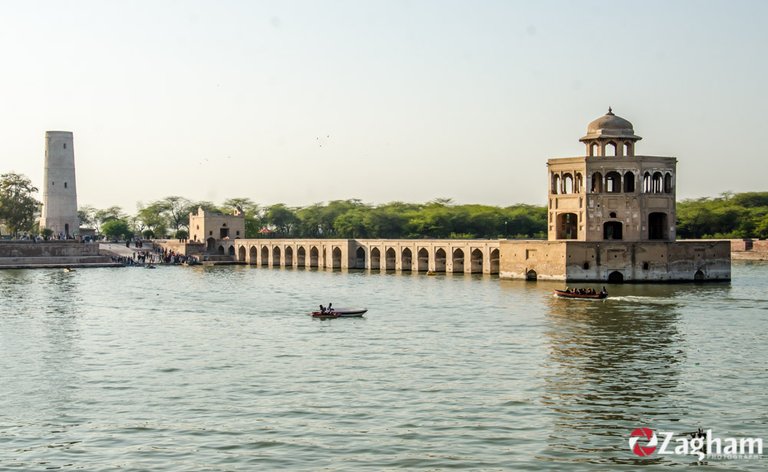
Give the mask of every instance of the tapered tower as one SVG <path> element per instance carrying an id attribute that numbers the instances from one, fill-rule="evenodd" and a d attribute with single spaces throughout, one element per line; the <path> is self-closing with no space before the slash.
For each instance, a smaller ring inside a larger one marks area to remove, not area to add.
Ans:
<path id="1" fill-rule="evenodd" d="M 77 199 L 73 141 L 73 133 L 66 131 L 47 131 L 45 137 L 45 159 L 42 215 L 40 222 L 41 229 L 49 229 L 53 231 L 55 236 L 63 235 L 67 237 L 72 237 L 79 233 L 79 221 L 77 213 Z"/>

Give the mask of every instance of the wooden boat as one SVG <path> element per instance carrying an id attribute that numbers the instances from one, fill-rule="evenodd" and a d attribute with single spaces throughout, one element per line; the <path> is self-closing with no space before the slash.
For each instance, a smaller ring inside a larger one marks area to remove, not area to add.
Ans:
<path id="1" fill-rule="evenodd" d="M 602 291 L 590 294 L 586 293 L 580 293 L 572 291 L 560 290 L 554 290 L 556 296 L 563 298 L 577 299 L 596 300 L 601 300 L 607 298 L 608 294 L 606 291 Z"/>
<path id="2" fill-rule="evenodd" d="M 335 308 L 330 311 L 314 311 L 309 314 L 315 318 L 331 319 L 336 318 L 342 318 L 361 317 L 367 312 L 367 308 Z"/>

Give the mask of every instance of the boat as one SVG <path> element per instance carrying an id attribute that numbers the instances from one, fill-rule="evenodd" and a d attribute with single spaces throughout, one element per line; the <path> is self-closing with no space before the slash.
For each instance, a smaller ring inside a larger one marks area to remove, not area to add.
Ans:
<path id="1" fill-rule="evenodd" d="M 361 317 L 367 312 L 367 308 L 335 308 L 329 311 L 314 311 L 309 314 L 314 318 L 320 318 L 325 319 L 342 318 Z"/>
<path id="2" fill-rule="evenodd" d="M 554 290 L 555 296 L 562 298 L 578 299 L 595 300 L 601 300 L 607 298 L 608 294 L 605 290 L 593 293 L 579 293 L 575 291 L 569 290 Z"/>

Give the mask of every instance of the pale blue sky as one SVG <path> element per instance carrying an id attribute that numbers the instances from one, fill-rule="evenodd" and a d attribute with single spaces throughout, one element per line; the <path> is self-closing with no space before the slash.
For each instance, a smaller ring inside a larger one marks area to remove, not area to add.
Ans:
<path id="1" fill-rule="evenodd" d="M 678 157 L 678 198 L 713 196 L 722 192 L 767 190 L 764 180 L 768 167 L 761 139 L 768 134 L 768 60 L 768 2 L 756 1 L 572 1 L 151 1 L 0 1 L 0 172 L 22 172 L 42 187 L 45 130 L 74 131 L 79 203 L 104 207 L 116 204 L 133 213 L 137 204 L 172 195 L 219 203 L 228 197 L 249 197 L 258 203 L 299 205 L 355 197 L 372 204 L 393 201 L 423 202 L 442 196 L 458 202 L 503 205 L 546 202 L 546 159 L 582 155 L 585 126 L 612 106 L 617 114 L 631 121 L 642 138 L 637 153 Z"/>

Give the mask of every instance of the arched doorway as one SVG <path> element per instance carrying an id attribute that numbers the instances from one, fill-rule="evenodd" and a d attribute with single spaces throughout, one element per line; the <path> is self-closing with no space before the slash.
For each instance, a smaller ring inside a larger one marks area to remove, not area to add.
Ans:
<path id="1" fill-rule="evenodd" d="M 705 279 L 705 275 L 703 271 L 700 269 L 696 271 L 696 272 L 694 275 L 694 281 L 702 281 Z"/>
<path id="2" fill-rule="evenodd" d="M 537 274 L 535 270 L 531 269 L 526 272 L 526 280 L 529 281 L 536 281 L 537 279 Z"/>
<path id="3" fill-rule="evenodd" d="M 622 235 L 623 226 L 621 222 L 614 221 L 604 222 L 604 234 L 603 236 L 605 240 L 619 240 L 623 239 L 623 233 Z"/>
<path id="4" fill-rule="evenodd" d="M 390 247 L 386 251 L 385 256 L 385 267 L 387 271 L 391 271 L 396 269 L 396 253 L 394 249 Z"/>
<path id="5" fill-rule="evenodd" d="M 464 273 L 464 253 L 462 249 L 454 249 L 452 256 L 452 273 Z"/>
<path id="6" fill-rule="evenodd" d="M 444 249 L 440 248 L 435 252 L 435 272 L 445 272 L 446 268 L 446 253 Z"/>
<path id="7" fill-rule="evenodd" d="M 381 270 L 380 254 L 380 250 L 377 248 L 372 248 L 370 252 L 370 270 Z"/>
<path id="8" fill-rule="evenodd" d="M 246 256 L 246 248 L 243 246 L 241 246 L 238 251 L 238 261 L 243 262 L 245 262 Z"/>
<path id="9" fill-rule="evenodd" d="M 417 272 L 427 272 L 429 269 L 429 254 L 427 248 L 420 248 L 417 254 Z"/>
<path id="10" fill-rule="evenodd" d="M 611 283 L 623 283 L 624 279 L 624 277 L 622 273 L 618 271 L 614 271 L 609 274 L 608 278 L 608 282 Z"/>
<path id="11" fill-rule="evenodd" d="M 214 252 L 216 249 L 216 239 L 211 237 L 206 240 L 207 244 L 207 248 L 206 248 L 208 252 Z"/>
<path id="12" fill-rule="evenodd" d="M 412 271 L 412 253 L 409 248 L 405 248 L 402 252 L 401 257 L 401 270 L 406 271 Z"/>
<path id="13" fill-rule="evenodd" d="M 667 217 L 666 213 L 654 212 L 649 214 L 648 222 L 649 240 L 666 240 L 667 230 L 666 232 L 667 222 Z"/>
<path id="14" fill-rule="evenodd" d="M 281 251 L 279 247 L 275 246 L 273 249 L 272 254 L 272 267 L 279 267 L 281 264 Z"/>
<path id="15" fill-rule="evenodd" d="M 219 255 L 223 255 L 225 254 L 225 250 L 223 245 L 219 245 L 217 252 Z"/>
<path id="16" fill-rule="evenodd" d="M 355 268 L 361 269 L 365 269 L 366 267 L 366 253 L 364 248 L 362 247 L 358 247 L 356 251 L 356 255 Z"/>
<path id="17" fill-rule="evenodd" d="M 483 273 L 483 252 L 479 249 L 473 249 L 470 256 L 471 260 L 471 273 Z"/>
<path id="18" fill-rule="evenodd" d="M 230 246 L 228 250 L 228 255 L 232 257 L 236 256 L 235 255 L 235 250 L 234 246 Z"/>

